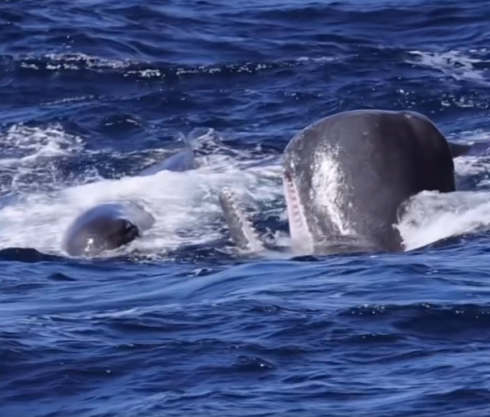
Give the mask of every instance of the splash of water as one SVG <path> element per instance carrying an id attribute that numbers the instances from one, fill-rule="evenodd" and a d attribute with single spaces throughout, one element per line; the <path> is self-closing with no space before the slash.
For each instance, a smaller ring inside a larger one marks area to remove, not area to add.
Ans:
<path id="1" fill-rule="evenodd" d="M 42 181 L 0 209 L 0 248 L 17 247 L 30 247 L 45 253 L 61 254 L 61 241 L 64 232 L 75 216 L 97 203 L 121 200 L 136 200 L 145 205 L 156 218 L 156 224 L 144 237 L 124 248 L 123 254 L 136 250 L 150 254 L 164 255 L 166 251 L 188 244 L 202 244 L 222 237 L 223 223 L 217 193 L 224 188 L 231 188 L 240 200 L 252 199 L 260 212 L 265 205 L 271 206 L 284 199 L 279 158 L 244 152 L 228 151 L 224 154 L 219 152 L 220 145 L 213 138 L 214 132 L 208 132 L 194 140 L 212 148 L 212 153 L 200 158 L 202 168 L 184 173 L 162 172 L 148 177 L 123 177 L 119 179 L 85 179 L 76 185 L 58 182 L 55 187 L 43 187 Z M 472 192 L 460 192 L 449 194 L 422 193 L 410 201 L 408 210 L 397 226 L 409 250 L 453 235 L 475 231 L 490 224 L 490 194 L 479 190 Z M 29 128 L 17 126 L 10 128 L 4 136 L 4 147 L 13 151 L 0 161 L 0 171 L 12 173 L 14 183 L 26 186 L 28 181 L 24 179 L 34 172 L 49 173 L 53 165 L 49 163 L 62 156 L 76 155 L 84 152 L 82 139 L 64 133 L 61 127 Z M 474 157 L 457 158 L 456 168 L 459 175 L 470 175 L 477 165 L 479 170 L 488 170 L 488 162 Z M 274 232 L 283 247 L 291 241 L 283 233 Z M 286 210 L 282 204 L 280 217 L 284 220 Z M 48 181 L 53 177 L 47 174 L 43 180 Z"/>

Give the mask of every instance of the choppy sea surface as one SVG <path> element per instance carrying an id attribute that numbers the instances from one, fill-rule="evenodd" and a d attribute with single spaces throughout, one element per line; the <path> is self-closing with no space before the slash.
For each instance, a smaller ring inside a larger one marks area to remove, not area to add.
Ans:
<path id="1" fill-rule="evenodd" d="M 483 145 L 490 140 L 490 8 L 487 1 L 440 0 L 312 2 L 292 1 L 157 0 L 5 1 L 0 6 L 0 416 L 34 417 L 279 416 L 490 416 L 490 240 L 487 232 L 490 221 L 490 156 Z M 451 140 L 482 143 L 482 152 L 455 159 L 459 191 L 445 197 L 425 193 L 415 200 L 399 227 L 410 250 L 400 254 L 370 254 L 293 257 L 285 253 L 239 254 L 230 243 L 216 192 L 230 186 L 242 197 L 259 232 L 287 244 L 289 238 L 281 176 L 281 153 L 294 133 L 330 113 L 357 108 L 411 109 L 428 115 Z M 136 199 L 144 202 L 157 219 L 154 229 L 128 246 L 92 259 L 68 257 L 61 249 L 62 234 L 74 217 L 89 206 L 112 199 Z M 164 172 L 142 178 L 134 175 L 180 147 L 185 140 L 194 144 L 201 168 L 183 173 Z"/>

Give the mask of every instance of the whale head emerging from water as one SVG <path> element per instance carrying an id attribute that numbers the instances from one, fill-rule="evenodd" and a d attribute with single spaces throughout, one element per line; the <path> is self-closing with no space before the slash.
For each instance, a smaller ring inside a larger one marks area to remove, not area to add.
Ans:
<path id="1" fill-rule="evenodd" d="M 292 240 L 298 244 L 313 247 L 337 240 L 352 240 L 372 250 L 387 251 L 404 250 L 402 239 L 396 226 L 404 203 L 411 197 L 423 191 L 453 192 L 455 187 L 453 158 L 463 151 L 456 148 L 453 153 L 450 144 L 433 123 L 426 117 L 416 112 L 379 110 L 354 110 L 326 117 L 310 125 L 293 137 L 284 152 L 284 182 Z"/>
<path id="2" fill-rule="evenodd" d="M 283 180 L 293 252 L 300 254 L 319 254 L 355 252 L 395 252 L 405 250 L 403 239 L 397 227 L 410 198 L 423 191 L 435 191 L 446 194 L 455 190 L 454 165 L 453 158 L 470 153 L 473 146 L 449 142 L 430 119 L 423 115 L 412 111 L 396 111 L 368 109 L 338 113 L 321 119 L 306 127 L 292 138 L 283 153 Z M 232 240 L 239 248 L 254 251 L 261 250 L 264 246 L 233 195 L 222 191 L 219 199 Z"/>
<path id="3" fill-rule="evenodd" d="M 72 256 L 94 256 L 108 250 L 114 250 L 131 242 L 135 239 L 141 236 L 142 232 L 150 228 L 153 224 L 155 220 L 152 215 L 140 206 L 133 202 L 126 202 L 118 203 L 106 203 L 95 206 L 85 211 L 77 217 L 67 230 L 63 239 L 63 250 Z"/>

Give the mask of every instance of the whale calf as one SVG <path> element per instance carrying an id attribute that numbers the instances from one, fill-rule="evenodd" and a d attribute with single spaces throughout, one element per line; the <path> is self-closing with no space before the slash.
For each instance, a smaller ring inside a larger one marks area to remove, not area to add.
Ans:
<path id="1" fill-rule="evenodd" d="M 138 237 L 145 231 L 152 227 L 155 221 L 154 217 L 140 205 L 131 201 L 126 201 L 122 202 L 108 202 L 97 205 L 83 212 L 74 220 L 67 230 L 64 236 L 62 246 L 64 251 L 72 256 L 95 256 L 106 250 L 113 250 L 118 248 L 131 242 Z"/>
<path id="2" fill-rule="evenodd" d="M 97 205 L 81 213 L 70 225 L 64 235 L 62 242 L 62 249 L 71 256 L 95 256 L 106 250 L 113 250 L 125 245 L 142 236 L 144 232 L 151 228 L 155 222 L 154 216 L 136 202 L 130 201 L 120 201 L 116 202 L 105 202 Z M 193 149 L 188 146 L 183 150 L 179 151 L 164 160 L 141 171 L 137 176 L 146 176 L 153 175 L 164 170 L 177 172 L 181 172 L 197 168 Z"/>
<path id="3" fill-rule="evenodd" d="M 432 121 L 422 114 L 411 111 L 368 110 L 361 109 L 343 112 L 322 118 L 306 127 L 291 139 L 283 153 L 283 181 L 291 239 L 295 250 L 305 253 L 321 253 L 326 248 L 336 244 L 349 245 L 357 250 L 394 252 L 404 250 L 402 238 L 396 227 L 406 200 L 422 191 L 437 191 L 443 193 L 455 192 L 454 164 L 453 158 L 469 153 L 471 146 L 449 142 Z M 258 247 L 247 240 L 247 235 L 257 240 L 257 235 L 246 234 L 237 232 L 244 224 L 243 215 L 225 215 L 232 240 L 240 247 Z M 220 203 L 224 212 L 239 209 L 231 194 L 222 192 L 220 196 Z"/>

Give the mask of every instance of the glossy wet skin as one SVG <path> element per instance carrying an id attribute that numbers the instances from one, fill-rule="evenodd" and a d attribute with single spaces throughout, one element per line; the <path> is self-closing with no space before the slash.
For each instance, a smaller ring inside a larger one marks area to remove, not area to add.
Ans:
<path id="1" fill-rule="evenodd" d="M 395 226 L 402 203 L 412 196 L 424 190 L 450 192 L 455 190 L 453 157 L 449 144 L 441 133 L 428 118 L 412 112 L 394 112 L 378 110 L 361 110 L 341 113 L 322 119 L 304 129 L 291 140 L 284 153 L 284 176 L 292 239 L 299 245 L 304 245 L 305 234 L 315 248 L 333 241 L 338 237 L 351 236 L 368 245 L 371 250 L 392 251 L 403 250 L 403 242 Z"/>
<path id="2" fill-rule="evenodd" d="M 113 219 L 100 219 L 89 228 L 80 233 L 77 237 L 67 248 L 70 255 L 93 256 L 107 250 L 114 250 L 131 242 L 140 235 L 137 227 L 127 220 L 123 219 L 111 220 Z"/>
<path id="3" fill-rule="evenodd" d="M 84 212 L 75 219 L 68 229 L 63 240 L 63 250 L 72 256 L 95 256 L 107 250 L 113 250 L 125 245 L 140 237 L 142 232 L 152 226 L 154 218 L 141 207 L 127 203 L 106 203 L 94 207 Z"/>

